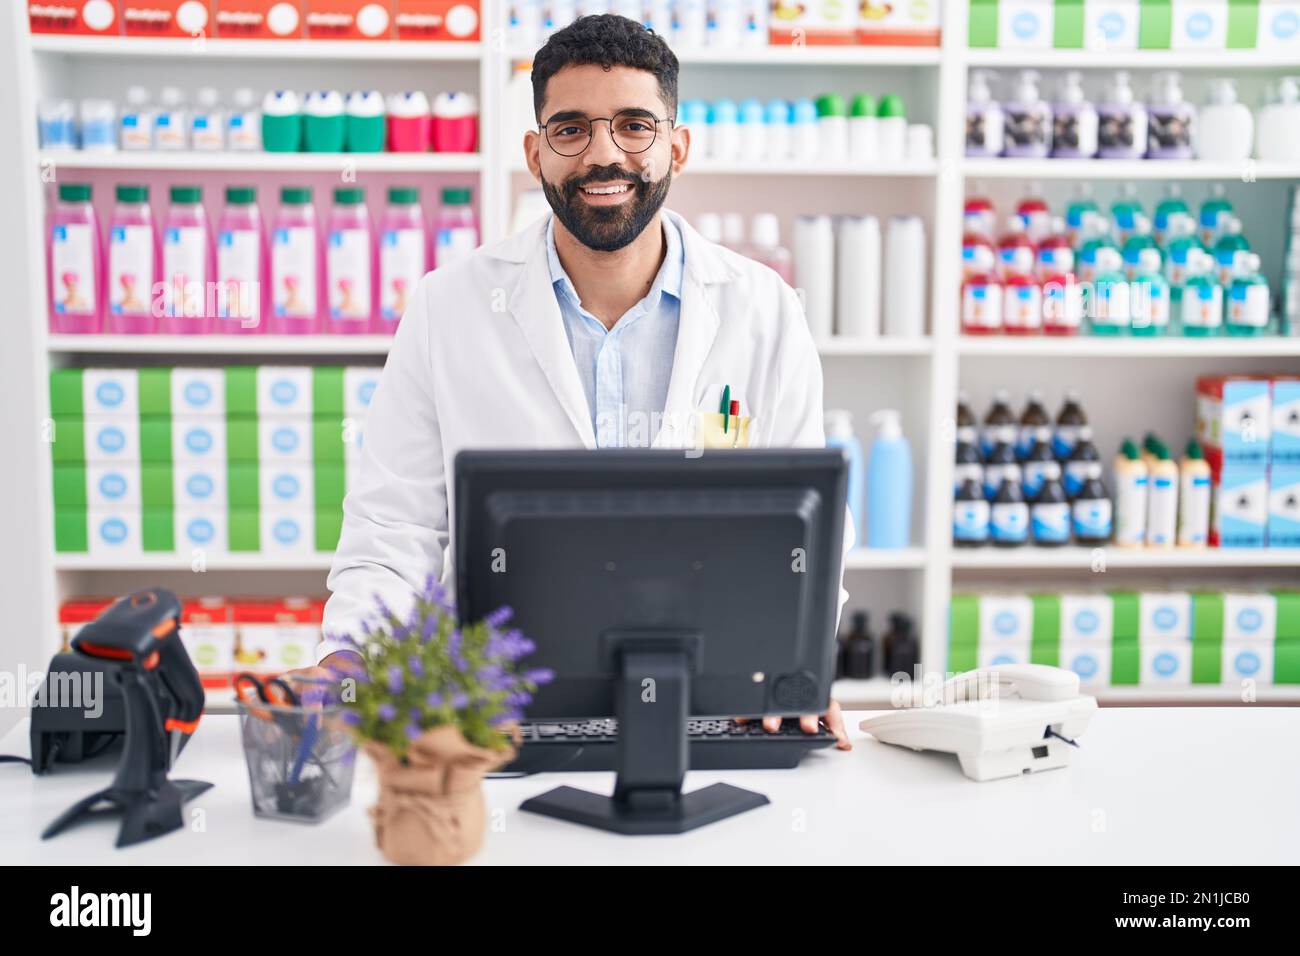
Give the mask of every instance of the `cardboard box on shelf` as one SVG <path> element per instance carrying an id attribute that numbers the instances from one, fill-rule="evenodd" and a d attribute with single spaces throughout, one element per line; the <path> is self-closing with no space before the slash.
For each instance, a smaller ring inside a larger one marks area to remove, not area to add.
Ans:
<path id="1" fill-rule="evenodd" d="M 801 41 L 809 45 L 843 45 L 856 43 L 857 3 L 848 1 L 812 4 L 795 0 L 772 0 L 769 13 L 769 42 L 774 45 L 788 45 Z"/>
<path id="2" fill-rule="evenodd" d="M 1266 546 L 1269 514 L 1269 496 L 1268 469 L 1264 464 L 1237 464 L 1225 463 L 1215 476 L 1212 499 L 1212 516 L 1209 544 L 1222 548 L 1260 548 Z"/>
<path id="3" fill-rule="evenodd" d="M 121 0 L 29 0 L 27 5 L 30 31 L 34 34 L 47 34 L 115 36 L 122 33 Z"/>
<path id="4" fill-rule="evenodd" d="M 82 597 L 67 600 L 60 606 L 58 617 L 62 653 L 69 651 L 71 641 L 84 626 L 99 617 L 101 613 L 114 603 L 114 599 L 103 597 Z"/>
<path id="5" fill-rule="evenodd" d="M 1158 686 L 1163 685 L 1186 686 L 1191 684 L 1192 664 L 1192 644 L 1191 640 L 1169 639 L 1139 640 L 1140 670 L 1140 686 Z"/>
<path id="6" fill-rule="evenodd" d="M 1087 639 L 1083 640 L 1062 640 L 1060 647 L 1060 666 L 1076 673 L 1079 677 L 1081 688 L 1092 691 L 1101 690 L 1111 685 L 1112 645 L 1108 642 Z"/>
<path id="7" fill-rule="evenodd" d="M 235 667 L 236 630 L 232 607 L 221 597 L 186 598 L 182 604 L 180 636 L 189 655 L 199 672 L 203 686 L 210 689 L 229 686 Z"/>
<path id="8" fill-rule="evenodd" d="M 321 638 L 320 622 L 323 605 L 319 599 L 290 597 L 281 599 L 251 599 L 234 602 L 234 618 L 237 634 L 236 669 L 265 675 L 278 673 L 315 663 L 315 649 Z"/>
<path id="9" fill-rule="evenodd" d="M 1192 594 L 1182 591 L 1158 591 L 1154 592 L 1140 592 L 1138 596 L 1140 613 L 1138 637 L 1140 641 L 1157 640 L 1161 641 L 1178 640 L 1192 640 Z"/>
<path id="10" fill-rule="evenodd" d="M 311 39 L 363 41 L 370 40 L 388 40 L 393 38 L 393 21 L 391 0 L 380 2 L 373 0 L 302 0 L 306 36 Z"/>
<path id="11" fill-rule="evenodd" d="M 446 41 L 467 42 L 480 40 L 480 6 L 477 0 L 395 0 L 394 25 L 396 39 L 403 41 Z"/>
<path id="12" fill-rule="evenodd" d="M 214 23 L 217 37 L 228 39 L 299 39 L 303 37 L 304 29 L 300 0 L 215 0 Z"/>
<path id="13" fill-rule="evenodd" d="M 211 0 L 131 0 L 122 4 L 123 33 L 128 36 L 182 38 L 190 38 L 213 35 Z"/>
<path id="14" fill-rule="evenodd" d="M 857 43 L 869 45 L 906 46 L 939 46 L 941 37 L 941 0 L 861 0 L 858 7 Z"/>
<path id="15" fill-rule="evenodd" d="M 1205 448 L 1206 458 L 1213 470 L 1228 464 L 1267 464 L 1270 455 L 1271 413 L 1271 384 L 1267 376 L 1219 376 L 1199 377 L 1196 384 L 1197 409 L 1196 420 L 1196 436 Z"/>
<path id="16" fill-rule="evenodd" d="M 1066 643 L 1076 644 L 1105 645 L 1108 649 L 1114 637 L 1113 622 L 1113 612 L 1114 602 L 1111 596 L 1105 593 L 1061 593 L 1060 598 L 1060 638 L 1063 647 Z"/>

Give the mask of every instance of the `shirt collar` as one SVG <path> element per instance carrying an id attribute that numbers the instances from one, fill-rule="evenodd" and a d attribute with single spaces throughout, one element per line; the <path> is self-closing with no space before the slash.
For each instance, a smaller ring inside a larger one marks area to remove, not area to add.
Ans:
<path id="1" fill-rule="evenodd" d="M 661 215 L 656 218 L 661 222 L 665 240 L 665 258 L 644 301 L 647 311 L 656 307 L 662 294 L 667 293 L 680 301 L 684 269 L 684 248 L 679 229 L 668 216 Z M 553 284 L 578 306 L 579 300 L 576 290 L 560 262 L 554 240 L 554 217 L 550 216 L 547 221 L 545 236 L 549 272 Z"/>

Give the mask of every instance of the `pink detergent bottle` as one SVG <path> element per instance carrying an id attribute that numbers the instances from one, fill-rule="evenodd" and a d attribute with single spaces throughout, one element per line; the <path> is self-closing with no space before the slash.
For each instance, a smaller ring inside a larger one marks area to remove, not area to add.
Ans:
<path id="1" fill-rule="evenodd" d="M 166 334 L 207 334 L 210 330 L 210 301 L 215 305 L 215 270 L 209 224 L 202 202 L 202 189 L 196 186 L 173 186 L 170 191 L 170 204 L 163 226 L 163 306 L 159 329 Z"/>
<path id="2" fill-rule="evenodd" d="M 225 194 L 225 204 L 218 222 L 216 249 L 217 299 L 213 322 L 214 331 L 221 334 L 256 334 L 264 332 L 265 327 L 268 249 L 254 187 L 228 187 Z"/>
<path id="3" fill-rule="evenodd" d="M 374 248 L 370 218 L 365 201 L 365 189 L 357 187 L 341 187 L 334 190 L 334 202 L 329 215 L 327 231 L 326 271 L 327 281 L 327 332 L 338 334 L 361 334 L 370 332 L 373 313 Z"/>
<path id="4" fill-rule="evenodd" d="M 110 219 L 107 259 L 107 310 L 104 323 L 106 331 L 115 334 L 151 334 L 158 328 L 154 309 L 160 289 L 155 286 L 162 274 L 157 231 L 150 209 L 148 187 L 143 185 L 117 185 L 115 192 L 116 202 Z"/>
<path id="5" fill-rule="evenodd" d="M 64 184 L 59 187 L 58 199 L 50 219 L 47 255 L 49 278 L 49 316 L 51 332 L 59 334 L 96 334 L 100 332 L 103 289 L 103 253 L 99 222 L 92 204 L 92 187 L 88 184 Z"/>
<path id="6" fill-rule="evenodd" d="M 419 203 L 419 188 L 395 187 L 388 190 L 388 202 L 381 221 L 379 244 L 379 272 L 378 306 L 372 327 L 374 332 L 381 334 L 394 334 L 418 283 L 429 268 L 429 249 L 423 209 Z"/>
<path id="7" fill-rule="evenodd" d="M 274 223 L 270 259 L 271 290 L 270 295 L 272 304 L 270 331 L 277 334 L 315 334 L 319 328 L 320 278 L 323 272 L 323 257 L 311 189 L 307 187 L 283 187 Z"/>
<path id="8" fill-rule="evenodd" d="M 434 224 L 435 246 L 435 268 L 441 268 L 470 257 L 479 244 L 478 222 L 471 204 L 471 190 L 467 187 L 449 187 L 442 190 L 442 203 Z"/>

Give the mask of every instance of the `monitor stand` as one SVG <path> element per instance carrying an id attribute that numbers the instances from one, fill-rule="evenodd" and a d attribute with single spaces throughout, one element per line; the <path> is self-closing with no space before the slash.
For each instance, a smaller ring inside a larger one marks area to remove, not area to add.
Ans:
<path id="1" fill-rule="evenodd" d="M 682 783 L 690 762 L 686 729 L 690 696 L 690 676 L 698 637 L 645 634 L 609 635 L 618 664 L 615 711 L 618 720 L 617 771 L 614 795 L 610 797 L 564 785 L 523 802 L 519 809 L 608 831 L 631 835 L 672 834 L 688 831 L 770 803 L 765 795 L 725 784 L 716 784 L 682 794 Z"/>

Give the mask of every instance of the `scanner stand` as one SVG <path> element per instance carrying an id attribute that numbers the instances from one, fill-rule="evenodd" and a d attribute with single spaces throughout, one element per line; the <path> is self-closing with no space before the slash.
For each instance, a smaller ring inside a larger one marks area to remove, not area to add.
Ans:
<path id="1" fill-rule="evenodd" d="M 643 632 L 606 634 L 606 648 L 619 666 L 615 706 L 618 728 L 617 773 L 613 797 L 563 785 L 524 802 L 519 809 L 611 832 L 633 835 L 672 834 L 685 832 L 770 803 L 765 795 L 726 784 L 716 784 L 683 794 L 682 783 L 689 764 L 687 725 L 691 674 L 698 659 L 699 635 L 672 635 Z"/>
<path id="2" fill-rule="evenodd" d="M 182 828 L 184 822 L 181 809 L 183 804 L 211 787 L 212 783 L 190 780 L 168 780 L 167 773 L 171 760 L 167 745 L 167 734 L 155 698 L 142 671 L 132 663 L 118 664 L 116 678 L 122 690 L 126 715 L 125 745 L 117 772 L 110 786 L 79 801 L 58 817 L 42 834 L 43 839 L 51 838 L 81 820 L 95 818 L 120 811 L 123 817 L 116 845 L 123 848 Z M 96 810 L 102 802 L 111 806 Z"/>

